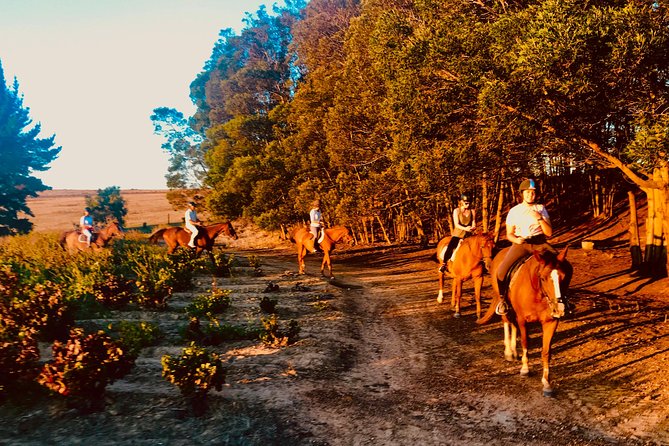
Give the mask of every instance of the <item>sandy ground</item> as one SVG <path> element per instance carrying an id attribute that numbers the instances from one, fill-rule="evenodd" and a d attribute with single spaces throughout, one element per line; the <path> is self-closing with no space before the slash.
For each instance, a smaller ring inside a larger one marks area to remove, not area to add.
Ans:
<path id="1" fill-rule="evenodd" d="M 334 282 L 319 276 L 320 257 L 312 254 L 307 257 L 307 276 L 298 276 L 295 256 L 290 247 L 270 237 L 249 244 L 250 234 L 240 231 L 240 241 L 223 241 L 226 252 L 235 253 L 241 261 L 232 278 L 217 279 L 218 286 L 233 290 L 233 305 L 224 318 L 228 323 L 252 323 L 261 316 L 258 305 L 269 280 L 280 287 L 270 295 L 278 299 L 278 315 L 281 322 L 298 321 L 302 330 L 299 342 L 284 349 L 271 349 L 252 341 L 234 342 L 211 348 L 226 357 L 228 369 L 227 383 L 223 390 L 210 395 L 210 409 L 203 418 L 190 416 L 176 388 L 160 377 L 160 357 L 166 353 L 179 353 L 183 345 L 177 331 L 187 323 L 182 307 L 211 284 L 211 277 L 200 277 L 195 290 L 175 295 L 167 312 L 117 312 L 115 318 L 152 320 L 168 334 L 158 346 L 144 349 L 132 373 L 109 387 L 106 411 L 84 416 L 68 411 L 56 397 L 47 401 L 5 404 L 0 409 L 0 444 L 23 445 L 61 444 L 132 445 L 519 445 L 669 445 L 669 394 L 666 371 L 669 365 L 668 280 L 649 282 L 626 272 L 630 258 L 624 248 L 588 251 L 573 248 L 568 255 L 577 270 L 571 285 L 575 314 L 560 323 L 553 345 L 552 373 L 556 396 L 548 399 L 541 392 L 540 327 L 533 327 L 530 345 L 530 377 L 520 378 L 520 365 L 503 359 L 502 328 L 498 320 L 482 327 L 476 324 L 471 281 L 465 284 L 462 318 L 454 318 L 449 303 L 437 304 L 437 265 L 430 260 L 432 250 L 413 246 L 344 247 L 334 258 Z M 243 264 L 250 255 L 261 259 L 262 276 Z M 486 276 L 483 293 L 486 308 L 493 291 Z M 81 322 L 89 326 L 108 324 L 106 320 Z"/>

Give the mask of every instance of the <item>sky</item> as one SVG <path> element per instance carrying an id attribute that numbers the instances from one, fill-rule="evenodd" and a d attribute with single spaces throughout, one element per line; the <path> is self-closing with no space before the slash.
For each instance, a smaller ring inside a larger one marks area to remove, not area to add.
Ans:
<path id="1" fill-rule="evenodd" d="M 55 144 L 63 149 L 47 171 L 33 173 L 52 189 L 101 189 L 112 186 L 128 189 L 165 189 L 168 156 L 161 148 L 162 138 L 154 134 L 150 116 L 156 107 L 171 107 L 191 116 L 196 111 L 189 97 L 189 85 L 201 71 L 210 56 L 220 30 L 230 28 L 239 33 L 245 25 L 241 22 L 247 12 L 255 14 L 261 4 L 269 9 L 277 0 L 0 0 L 0 57 L 7 84 L 11 85 L 15 76 L 32 120 L 42 125 L 41 138 L 55 135 Z"/>

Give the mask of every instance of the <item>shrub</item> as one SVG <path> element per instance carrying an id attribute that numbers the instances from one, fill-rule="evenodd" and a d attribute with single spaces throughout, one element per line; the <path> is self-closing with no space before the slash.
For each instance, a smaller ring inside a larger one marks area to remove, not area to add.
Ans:
<path id="1" fill-rule="evenodd" d="M 134 357 L 138 356 L 142 348 L 154 345 L 163 335 L 160 329 L 155 325 L 149 322 L 142 321 L 138 322 L 121 321 L 115 326 L 110 324 L 110 329 L 117 329 L 119 336 L 119 343 L 124 346 L 130 355 Z"/>
<path id="2" fill-rule="evenodd" d="M 185 309 L 188 315 L 196 317 L 208 316 L 210 317 L 215 314 L 223 312 L 229 308 L 231 299 L 230 297 L 231 291 L 219 289 L 215 287 L 212 287 L 208 294 L 197 295 L 189 305 Z"/>
<path id="3" fill-rule="evenodd" d="M 83 411 L 99 410 L 104 406 L 103 396 L 107 385 L 124 376 L 129 372 L 134 364 L 134 359 L 120 348 L 103 330 L 93 334 L 85 335 L 83 329 L 75 328 L 70 331 L 70 337 L 65 344 L 58 341 L 54 342 L 53 349 L 53 360 L 45 364 L 38 378 L 40 384 L 55 392 L 68 397 L 72 406 Z"/>
<path id="4" fill-rule="evenodd" d="M 264 295 L 261 300 L 259 304 L 261 310 L 266 313 L 271 314 L 275 314 L 276 312 L 276 308 L 278 301 L 277 299 L 272 298 L 267 295 Z"/>
<path id="5" fill-rule="evenodd" d="M 130 302 L 132 298 L 134 290 L 132 281 L 121 278 L 110 272 L 103 272 L 100 280 L 93 284 L 92 291 L 96 300 L 107 308 L 116 309 L 122 308 Z"/>
<path id="6" fill-rule="evenodd" d="M 184 348 L 182 355 L 177 357 L 164 355 L 161 360 L 163 368 L 162 376 L 180 389 L 182 395 L 188 399 L 195 414 L 200 415 L 206 411 L 206 397 L 210 389 L 214 388 L 220 391 L 225 381 L 226 371 L 218 355 L 210 352 L 191 343 L 189 347 Z"/>
<path id="7" fill-rule="evenodd" d="M 260 267 L 261 263 L 260 259 L 258 256 L 254 255 L 250 255 L 248 256 L 249 266 L 253 268 L 257 268 Z"/>
<path id="8" fill-rule="evenodd" d="M 36 377 L 39 372 L 39 352 L 33 330 L 27 328 L 15 327 L 4 327 L 0 333 L 0 393 L 4 394 L 8 391 L 18 387 L 18 384 L 30 382 Z"/>
<path id="9" fill-rule="evenodd" d="M 298 323 L 292 319 L 289 323 L 286 331 L 281 329 L 276 315 L 273 315 L 268 318 L 261 318 L 263 329 L 260 335 L 260 338 L 263 343 L 271 347 L 282 347 L 295 343 L 298 337 L 300 329 Z"/>
<path id="10" fill-rule="evenodd" d="M 195 342 L 200 345 L 210 346 L 211 345 L 219 345 L 225 341 L 240 340 L 249 340 L 258 339 L 260 335 L 260 331 L 254 328 L 250 328 L 228 324 L 222 324 L 216 319 L 212 319 L 202 328 L 200 321 L 197 317 L 191 317 L 188 325 L 184 331 L 183 338 L 187 341 Z"/>

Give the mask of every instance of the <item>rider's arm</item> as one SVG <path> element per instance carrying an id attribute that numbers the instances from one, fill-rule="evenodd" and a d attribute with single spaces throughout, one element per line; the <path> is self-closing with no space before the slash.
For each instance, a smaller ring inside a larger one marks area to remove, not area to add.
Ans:
<path id="1" fill-rule="evenodd" d="M 515 225 L 507 225 L 507 239 L 513 243 L 516 244 L 522 244 L 524 241 L 524 239 L 515 235 Z"/>
<path id="2" fill-rule="evenodd" d="M 537 222 L 540 225 L 543 232 L 545 236 L 550 237 L 552 236 L 552 226 L 548 217 L 547 214 L 544 217 L 543 213 L 536 212 L 536 216 Z"/>
<path id="3" fill-rule="evenodd" d="M 454 228 L 459 230 L 468 231 L 469 228 L 465 226 L 462 226 L 459 221 L 459 208 L 455 208 L 453 212 L 453 218 Z"/>

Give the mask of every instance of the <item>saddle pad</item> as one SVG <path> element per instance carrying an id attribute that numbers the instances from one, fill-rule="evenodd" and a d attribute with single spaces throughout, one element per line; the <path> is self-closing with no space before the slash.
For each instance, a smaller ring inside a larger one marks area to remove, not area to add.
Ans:
<path id="1" fill-rule="evenodd" d="M 323 230 L 322 232 L 321 230 L 319 238 L 317 242 L 320 244 L 324 239 L 325 234 Z"/>
<path id="2" fill-rule="evenodd" d="M 462 238 L 458 244 L 458 246 L 454 249 L 450 259 L 446 259 L 444 258 L 447 248 L 447 244 L 439 253 L 438 258 L 445 262 L 449 260 L 454 261 L 455 259 L 456 254 L 460 246 L 463 242 Z"/>

